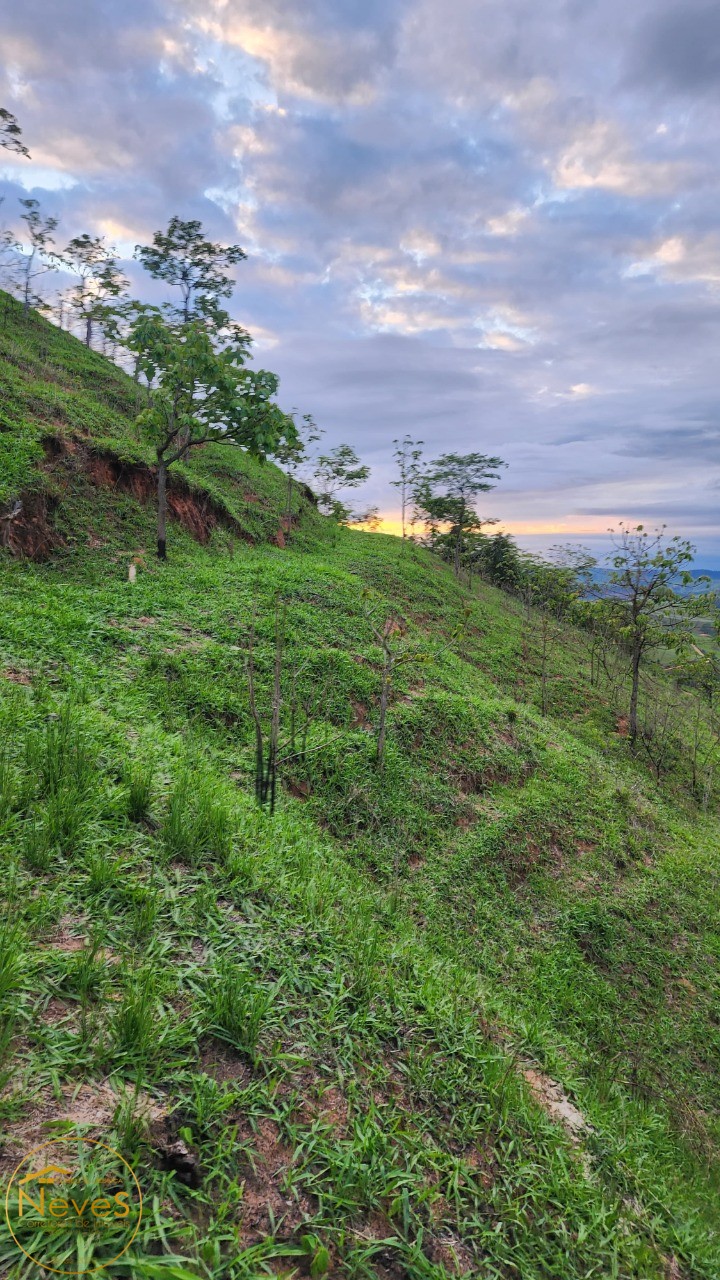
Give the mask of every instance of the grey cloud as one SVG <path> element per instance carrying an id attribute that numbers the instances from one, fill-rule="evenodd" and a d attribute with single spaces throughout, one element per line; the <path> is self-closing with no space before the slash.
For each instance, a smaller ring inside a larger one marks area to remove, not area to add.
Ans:
<path id="1" fill-rule="evenodd" d="M 718 405 L 714 424 L 695 426 L 679 417 L 677 424 L 671 427 L 662 427 L 634 434 L 624 441 L 621 451 L 635 457 L 650 457 L 673 461 L 678 460 L 695 464 L 706 464 L 712 466 L 720 466 L 720 405 Z"/>
<path id="2" fill-rule="evenodd" d="M 703 90 L 720 93 L 720 10 L 716 4 L 685 3 L 679 0 L 664 12 L 652 12 L 638 28 L 631 59 L 630 78 L 692 96 Z"/>
<path id="3" fill-rule="evenodd" d="M 618 520 L 623 518 L 640 521 L 651 521 L 658 525 L 663 524 L 673 525 L 672 533 L 678 527 L 715 529 L 718 521 L 717 504 L 703 504 L 683 502 L 626 503 L 620 498 L 615 505 L 599 506 L 590 505 L 578 508 L 580 514 L 602 516 Z"/>

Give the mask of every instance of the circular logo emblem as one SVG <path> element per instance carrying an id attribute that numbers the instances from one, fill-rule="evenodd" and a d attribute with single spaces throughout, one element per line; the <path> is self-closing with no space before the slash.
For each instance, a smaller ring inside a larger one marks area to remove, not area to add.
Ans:
<path id="1" fill-rule="evenodd" d="M 8 1185 L 5 1200 L 5 1214 L 9 1229 L 19 1249 L 40 1268 L 61 1275 L 80 1276 L 100 1273 L 124 1254 L 137 1234 L 142 1216 L 142 1192 L 133 1170 L 119 1153 L 105 1144 L 86 1138 L 72 1136 L 50 1140 L 31 1150 L 15 1168 Z"/>

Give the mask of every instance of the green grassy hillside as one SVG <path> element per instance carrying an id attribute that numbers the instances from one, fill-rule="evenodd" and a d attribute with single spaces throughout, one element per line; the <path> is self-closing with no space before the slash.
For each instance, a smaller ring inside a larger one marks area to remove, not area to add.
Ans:
<path id="1" fill-rule="evenodd" d="M 20 304 L 0 290 L 0 513 L 8 512 L 20 496 L 25 509 L 4 530 L 4 538 L 18 552 L 40 558 L 89 543 L 119 557 L 142 553 L 154 545 L 153 452 L 134 422 L 144 403 L 143 390 L 111 362 L 32 312 L 23 320 Z M 287 480 L 272 463 L 262 463 L 237 450 L 215 444 L 172 467 L 169 484 L 169 514 L 202 542 L 219 526 L 236 540 L 284 542 L 286 531 Z M 321 524 L 303 486 L 294 485 L 293 513 L 304 514 L 304 531 L 320 536 Z M 112 490 L 113 502 L 99 496 L 98 490 Z"/>
<path id="2" fill-rule="evenodd" d="M 2 1180 L 28 1149 L 58 1132 L 80 1132 L 115 1145 L 135 1167 L 147 1205 L 139 1235 L 110 1275 L 409 1277 L 716 1279 L 720 1272 L 717 1211 L 720 1081 L 718 826 L 630 760 L 613 710 L 588 683 L 582 639 L 568 630 L 552 642 L 549 713 L 542 717 L 534 633 L 512 601 L 486 586 L 470 594 L 439 561 L 392 538 L 336 529 L 301 498 L 289 546 L 276 546 L 285 480 L 275 469 L 207 449 L 182 476 L 188 493 L 220 514 L 198 543 L 189 521 L 171 528 L 170 563 L 141 562 L 135 584 L 127 582 L 128 557 L 152 545 L 152 505 L 101 481 L 97 457 L 146 466 L 150 460 L 132 427 L 135 387 L 100 358 L 34 318 L 27 330 L 6 313 L 2 341 L 3 417 L 0 446 L 12 460 L 2 501 L 40 492 L 54 537 L 42 563 L 0 552 L 3 604 L 0 626 L 0 852 L 4 868 L 0 930 Z M 282 632 L 283 741 L 295 716 L 296 753 L 281 766 L 276 812 L 256 806 L 246 661 L 252 618 L 257 696 L 264 727 L 269 723 L 277 626 Z M 375 759 L 383 657 L 375 633 L 389 621 L 395 661 L 384 766 Z M 0 1269 L 12 1278 L 38 1275 L 2 1227 Z"/>

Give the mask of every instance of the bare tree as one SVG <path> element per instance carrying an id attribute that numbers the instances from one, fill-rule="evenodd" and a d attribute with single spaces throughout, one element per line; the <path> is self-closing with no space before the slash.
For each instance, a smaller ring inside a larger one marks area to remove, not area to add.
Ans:
<path id="1" fill-rule="evenodd" d="M 376 759 L 379 767 L 383 768 L 387 738 L 387 719 L 392 693 L 393 678 L 398 668 L 409 663 L 425 661 L 425 656 L 414 647 L 401 647 L 401 643 L 407 632 L 407 623 L 397 611 L 392 610 L 379 621 L 377 610 L 370 602 L 364 612 L 372 634 L 382 653 L 381 684 L 377 734 Z"/>
<path id="2" fill-rule="evenodd" d="M 324 749 L 342 735 L 334 735 L 308 748 L 308 735 L 313 722 L 322 715 L 323 697 L 321 688 L 304 695 L 299 692 L 299 678 L 309 659 L 292 668 L 290 674 L 290 699 L 286 700 L 283 695 L 285 668 L 285 640 L 287 616 L 286 604 L 275 601 L 274 650 L 269 715 L 262 716 L 258 699 L 255 658 L 257 612 L 254 604 L 248 633 L 247 646 L 246 673 L 249 705 L 254 727 L 255 746 L 254 785 L 256 801 L 262 806 L 269 804 L 271 814 L 275 808 L 278 776 L 281 768 L 293 761 L 304 760 L 310 754 Z M 289 729 L 282 737 L 282 711 L 287 700 L 289 706 Z"/>
<path id="3" fill-rule="evenodd" d="M 394 446 L 393 455 L 398 467 L 398 479 L 391 481 L 392 485 L 400 490 L 402 539 L 406 539 L 406 514 L 409 503 L 414 499 L 415 491 L 421 475 L 422 440 L 414 440 L 407 433 L 402 440 L 394 439 Z M 414 514 L 410 525 L 415 523 Z"/>

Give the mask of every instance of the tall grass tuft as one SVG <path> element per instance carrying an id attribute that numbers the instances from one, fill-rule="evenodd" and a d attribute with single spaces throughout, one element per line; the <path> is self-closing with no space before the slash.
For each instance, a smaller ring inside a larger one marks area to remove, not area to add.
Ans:
<path id="1" fill-rule="evenodd" d="M 194 775 L 187 769 L 178 778 L 170 795 L 162 832 L 163 843 L 167 855 L 195 867 L 209 860 L 225 861 L 230 853 L 232 829 L 230 810 L 219 795 L 216 786 L 206 778 Z"/>
<path id="2" fill-rule="evenodd" d="M 43 873 L 48 871 L 52 863 L 52 848 L 46 823 L 33 815 L 24 826 L 20 843 L 20 850 L 23 861 L 28 868 L 33 871 Z"/>
<path id="3" fill-rule="evenodd" d="M 154 1055 L 158 1042 L 159 1009 L 155 985 L 151 974 L 145 974 L 130 985 L 116 1011 L 111 1023 L 111 1034 L 116 1050 L 125 1057 L 143 1062 L 148 1060 Z"/>
<path id="4" fill-rule="evenodd" d="M 257 1050 L 263 1024 L 276 996 L 276 989 L 261 988 L 253 977 L 232 962 L 222 958 L 218 961 L 215 971 L 209 975 L 205 1014 L 206 1027 L 210 1033 L 230 1044 L 255 1064 L 257 1060 Z"/>
<path id="5" fill-rule="evenodd" d="M 149 817 L 153 793 L 154 771 L 150 763 L 143 761 L 133 761 L 128 765 L 125 775 L 127 811 L 129 819 L 133 822 L 140 822 Z"/>
<path id="6" fill-rule="evenodd" d="M 25 969 L 24 943 L 25 939 L 24 932 L 19 924 L 5 920 L 0 920 L 0 1000 L 21 986 Z"/>
<path id="7" fill-rule="evenodd" d="M 50 796 L 65 788 L 71 788 L 78 794 L 85 794 L 91 789 L 96 771 L 96 760 L 87 733 L 75 719 L 73 704 L 67 703 L 57 716 L 49 719 L 43 728 L 28 733 L 25 746 L 25 761 L 28 771 L 35 780 L 38 792 L 42 796 Z"/>
<path id="8" fill-rule="evenodd" d="M 14 806 L 16 795 L 16 775 L 8 756 L 7 751 L 3 750 L 0 753 L 0 823 L 4 823 L 10 814 Z"/>

